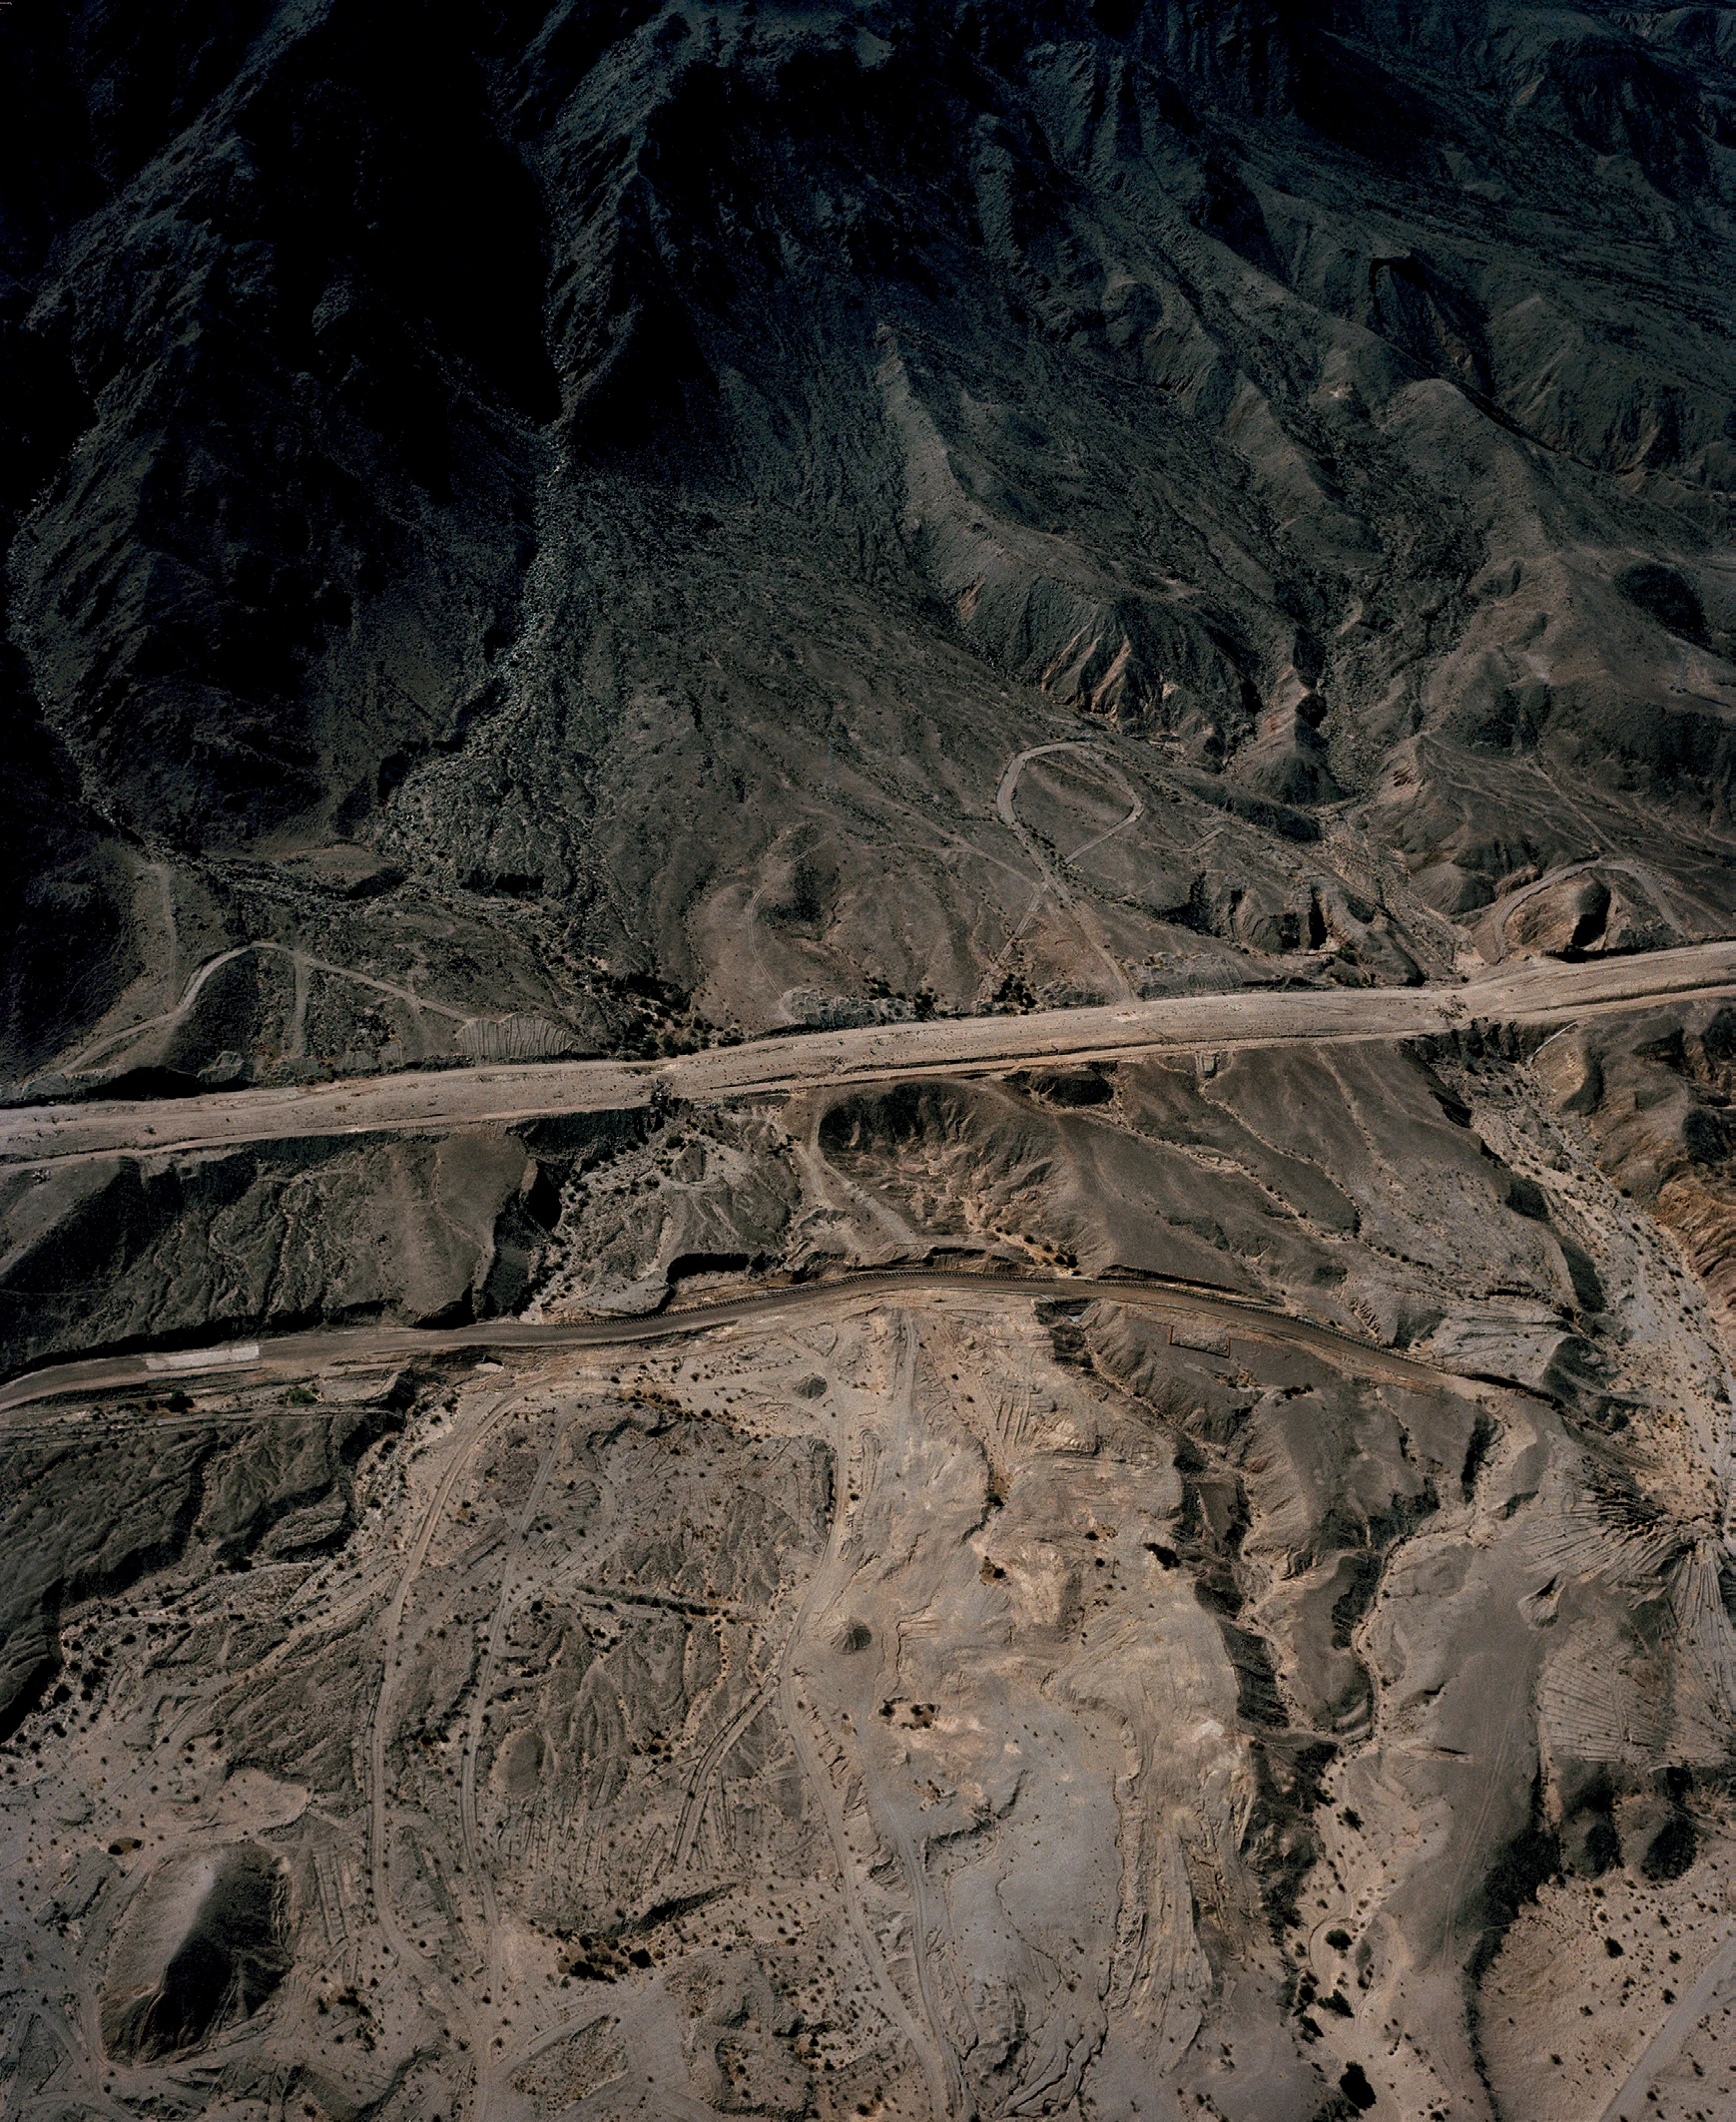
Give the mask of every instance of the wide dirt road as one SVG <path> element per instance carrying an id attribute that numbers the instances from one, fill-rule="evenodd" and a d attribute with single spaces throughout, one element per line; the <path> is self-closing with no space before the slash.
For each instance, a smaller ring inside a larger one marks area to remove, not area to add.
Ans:
<path id="1" fill-rule="evenodd" d="M 23 1108 L 0 1115 L 0 1162 L 30 1163 L 124 1152 L 153 1153 L 227 1147 L 254 1141 L 507 1123 L 566 1113 L 629 1109 L 649 1102 L 657 1092 L 690 1102 L 922 1073 L 956 1074 L 1181 1049 L 1223 1049 L 1294 1041 L 1384 1040 L 1411 1037 L 1478 1019 L 1536 1024 L 1642 1003 L 1736 991 L 1736 940 L 1720 940 L 1672 950 L 1576 964 L 1530 959 L 1468 984 L 1393 989 L 1226 993 L 1003 1016 L 945 1019 L 772 1038 L 645 1063 L 593 1061 L 481 1067 L 200 1095 L 182 1099 Z"/>
<path id="2" fill-rule="evenodd" d="M 194 1350 L 106 1355 L 46 1367 L 15 1379 L 0 1391 L 0 1415 L 68 1396 L 99 1395 L 155 1386 L 167 1391 L 188 1380 L 210 1383 L 214 1374 L 234 1373 L 240 1381 L 264 1376 L 286 1381 L 329 1366 L 412 1359 L 458 1350 L 612 1346 L 659 1340 L 793 1313 L 834 1310 L 839 1305 L 893 1296 L 906 1302 L 925 1293 L 1026 1302 L 1049 1300 L 1134 1304 L 1308 1348 L 1364 1374 L 1405 1386 L 1461 1388 L 1461 1381 L 1428 1363 L 1272 1307 L 1174 1282 L 998 1275 L 916 1269 L 872 1271 L 787 1288 L 752 1290 L 653 1315 L 543 1323 L 495 1319 L 452 1329 L 386 1326 L 311 1330 Z"/>

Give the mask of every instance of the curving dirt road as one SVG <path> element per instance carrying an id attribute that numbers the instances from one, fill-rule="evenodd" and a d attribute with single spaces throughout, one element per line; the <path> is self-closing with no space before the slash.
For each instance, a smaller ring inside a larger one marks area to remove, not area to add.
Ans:
<path id="1" fill-rule="evenodd" d="M 1099 1299 L 1211 1320 L 1260 1336 L 1285 1340 L 1399 1385 L 1485 1389 L 1420 1359 L 1257 1303 L 1179 1282 L 1099 1280 L 1070 1276 L 1042 1277 L 889 1269 L 834 1278 L 790 1288 L 764 1289 L 650 1316 L 533 1324 L 503 1318 L 441 1330 L 389 1326 L 305 1331 L 241 1345 L 256 1351 L 239 1361 L 233 1344 L 178 1352 L 175 1372 L 167 1377 L 148 1352 L 84 1359 L 24 1373 L 0 1390 L 0 1416 L 54 1401 L 170 1386 L 203 1375 L 257 1375 L 287 1381 L 335 1364 L 370 1365 L 461 1350 L 609 1346 L 688 1335 L 771 1315 L 923 1291 L 1087 1303 Z M 212 1417 L 195 1414 L 184 1418 L 205 1424 Z"/>
<path id="2" fill-rule="evenodd" d="M 421 995 L 401 985 L 335 963 L 274 941 L 257 940 L 232 947 L 204 961 L 192 973 L 175 1004 L 157 1014 L 101 1035 L 78 1051 L 70 1065 L 75 1068 L 93 1068 L 103 1057 L 141 1041 L 150 1032 L 163 1030 L 187 1018 L 204 987 L 217 972 L 235 960 L 253 954 L 289 959 L 295 978 L 295 997 L 290 1052 L 299 1054 L 307 1000 L 306 975 L 310 970 L 385 994 L 421 1011 L 462 1024 L 473 1020 L 475 1013 Z"/>
<path id="3" fill-rule="evenodd" d="M 1045 899 L 1051 896 L 1071 917 L 1086 946 L 1103 966 L 1115 995 L 1126 1001 L 1134 994 L 1125 968 L 1110 949 L 1093 910 L 1080 902 L 1061 872 L 1093 847 L 1136 822 L 1145 810 L 1144 798 L 1138 796 L 1099 744 L 1064 739 L 1031 747 L 1014 756 L 1004 771 L 996 794 L 996 811 L 1000 821 L 1014 833 L 1038 873 L 1039 881 L 1028 908 L 993 963 L 986 970 L 978 991 L 980 999 L 992 994 L 1001 967 L 1038 914 Z M 1040 841 L 1017 816 L 1014 797 L 1024 769 L 1033 760 L 1055 754 L 1081 755 L 1106 768 L 1133 806 L 1123 818 L 1060 862 L 1059 868 L 1049 858 Z"/>
<path id="4" fill-rule="evenodd" d="M 181 1099 L 18 1108 L 0 1114 L 0 1164 L 228 1148 L 248 1142 L 506 1124 L 566 1113 L 630 1109 L 663 1097 L 700 1102 L 912 1075 L 988 1073 L 1028 1064 L 1056 1065 L 1174 1050 L 1224 1050 L 1297 1041 L 1332 1042 L 1405 1039 L 1478 1020 L 1548 1024 L 1609 1010 L 1704 995 L 1736 994 L 1736 940 L 1719 940 L 1664 951 L 1572 964 L 1530 958 L 1465 985 L 1220 993 L 1002 1016 L 952 1018 L 774 1037 L 640 1064 L 606 1060 L 488 1066 L 207 1094 Z"/>

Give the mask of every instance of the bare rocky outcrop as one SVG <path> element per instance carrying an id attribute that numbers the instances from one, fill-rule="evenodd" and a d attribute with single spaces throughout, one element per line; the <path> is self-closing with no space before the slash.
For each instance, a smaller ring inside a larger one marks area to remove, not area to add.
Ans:
<path id="1" fill-rule="evenodd" d="M 104 2045 L 111 2056 L 135 2066 L 196 2048 L 261 2008 L 287 1972 L 290 1961 L 285 1945 L 288 1880 L 283 1862 L 261 1847 L 242 1844 L 209 1851 L 178 1852 L 135 1894 L 112 1951 L 102 2015 Z"/>
<path id="2" fill-rule="evenodd" d="M 1736 1670 L 1711 1510 L 1724 1363 L 1706 1308 L 1685 1305 L 1643 1213 L 1596 1179 L 1512 1059 L 1449 1053 L 1345 1075 L 1336 1111 L 1287 1054 L 1241 1085 L 1054 1070 L 1011 1092 L 939 1086 L 849 1108 L 815 1149 L 835 1177 L 937 1225 L 909 1188 L 994 1210 L 1004 1170 L 1030 1244 L 1067 1214 L 1073 1127 L 1174 1144 L 1296 1221 L 1294 1245 L 1247 1255 L 1242 1309 L 1025 1297 L 965 1279 L 891 1300 L 842 1287 L 712 1332 L 600 1348 L 451 1354 L 395 1381 L 337 1340 L 293 1393 L 268 1375 L 204 1375 L 169 1408 L 112 1395 L 77 1453 L 53 1429 L 18 1455 L 7 1551 L 35 1557 L 63 1681 L 19 1702 L 0 1789 L 6 1858 L 42 1909 L 32 1949 L 46 1976 L 91 1999 L 106 2048 L 64 2065 L 143 2103 L 162 2064 L 215 2048 L 238 2084 L 292 2078 L 325 2106 L 525 2097 L 542 2108 L 680 2096 L 744 2115 L 922 2105 L 932 2083 L 986 2113 L 1060 2093 L 1078 2114 L 1165 2094 L 1224 2107 L 1233 2066 L 1278 2113 L 1317 2114 L 1375 2078 L 1397 2110 L 1518 2114 L 1537 2052 L 1586 2053 L 1582 2000 L 1608 2006 L 1594 2053 L 1623 2071 L 1724 1943 L 1703 1912 L 1730 1874 L 1729 1729 Z M 1374 1174 L 1430 1109 L 1454 1137 L 1433 1194 L 1398 1208 Z M 1403 1283 L 1379 1331 L 1302 1331 L 1374 1271 L 1320 1276 L 1332 1253 Z M 162 1536 L 94 1568 L 79 1541 L 156 1512 Z M 69 1855 L 28 1840 L 51 1779 Z M 1283 1149 L 1261 1144 L 1274 1105 L 1315 1115 Z M 1554 1304 L 1497 1290 L 1528 1263 Z M 1234 1186 L 1197 1179 L 1229 1236 Z M 166 1739 L 139 1716 L 144 1702 L 176 1704 Z M 1507 1335 L 1453 1336 L 1453 1308 Z"/>
<path id="3" fill-rule="evenodd" d="M 1711 1002 L 1685 1010 L 1650 1013 L 1624 1022 L 1560 1034 L 1540 1048 L 1530 1065 L 1554 1103 L 1584 1124 L 1603 1170 L 1674 1235 L 1712 1301 L 1726 1334 L 1736 1347 L 1736 1133 L 1728 1117 L 1736 1087 L 1736 1016 L 1725 1003 Z"/>
<path id="4" fill-rule="evenodd" d="M 447 1323 L 517 1308 L 524 1301 L 545 1234 L 547 1180 L 519 1142 L 497 1131 L 475 1131 L 434 1141 L 309 1142 L 230 1156 L 97 1160 L 43 1178 L 13 1174 L 8 1220 L 6 1358 L 14 1367 L 36 1362 L 59 1348 L 236 1335 L 312 1321 L 381 1318 Z"/>

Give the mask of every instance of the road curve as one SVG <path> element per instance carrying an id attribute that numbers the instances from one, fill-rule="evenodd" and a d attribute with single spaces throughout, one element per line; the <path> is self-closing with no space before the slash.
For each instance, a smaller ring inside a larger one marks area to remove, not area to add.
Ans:
<path id="1" fill-rule="evenodd" d="M 337 1363 L 367 1364 L 465 1350 L 614 1346 L 662 1340 L 768 1317 L 895 1294 L 903 1300 L 924 1290 L 966 1297 L 990 1296 L 1020 1300 L 1111 1301 L 1210 1321 L 1245 1334 L 1302 1345 L 1360 1373 L 1405 1386 L 1474 1389 L 1468 1381 L 1418 1359 L 1262 1304 L 1178 1282 L 1098 1280 L 1075 1276 L 1045 1277 L 892 1269 L 844 1276 L 783 1288 L 752 1290 L 656 1315 L 536 1324 L 505 1319 L 440 1329 L 388 1326 L 312 1330 L 177 1353 L 173 1372 L 144 1352 L 84 1359 L 23 1373 L 0 1390 L 0 1416 L 46 1402 L 151 1388 L 167 1391 L 188 1381 L 221 1377 L 289 1379 Z"/>
<path id="2" fill-rule="evenodd" d="M 29 1107 L 0 1112 L 0 1164 L 42 1164 L 78 1158 L 225 1149 L 252 1142 L 389 1132 L 427 1132 L 645 1105 L 657 1095 L 698 1102 L 922 1074 L 959 1075 L 1171 1051 L 1409 1038 L 1475 1020 L 1548 1024 L 1613 1009 L 1736 991 L 1736 940 L 1720 940 L 1656 952 L 1579 963 L 1527 958 L 1463 985 L 1218 993 L 1000 1016 L 952 1018 L 773 1037 L 642 1064 L 605 1060 L 488 1066 L 197 1095 L 181 1099 Z"/>
<path id="3" fill-rule="evenodd" d="M 1115 995 L 1123 1001 L 1134 998 L 1126 968 L 1110 949 L 1094 910 L 1082 904 L 1060 871 L 1070 866 L 1073 858 L 1063 857 L 1059 868 L 1049 860 L 1039 839 L 1017 817 L 1014 796 L 1025 766 L 1035 759 L 1057 754 L 1081 755 L 1107 764 L 1134 805 L 1131 812 L 1109 831 L 1118 831 L 1135 821 L 1145 808 L 1098 743 L 1062 739 L 1027 748 L 1008 761 L 997 790 L 996 812 L 1002 823 L 1014 833 L 1038 873 L 1039 882 L 1026 913 L 1008 937 L 999 956 L 985 972 L 977 993 L 984 998 L 991 992 L 1000 966 L 1034 919 L 1044 898 L 1050 895 L 1072 919 L 1084 943 L 1103 966 Z M 1111 835 L 1105 832 L 1086 844 L 1092 846 Z"/>

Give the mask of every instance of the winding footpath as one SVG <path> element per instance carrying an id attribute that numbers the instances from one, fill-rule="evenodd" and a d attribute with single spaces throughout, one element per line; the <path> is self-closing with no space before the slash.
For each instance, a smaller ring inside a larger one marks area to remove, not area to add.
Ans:
<path id="1" fill-rule="evenodd" d="M 1573 963 L 1534 958 L 1510 963 L 1473 982 L 1405 988 L 1246 990 L 1007 1015 L 946 1018 L 773 1037 L 642 1063 L 602 1060 L 493 1065 L 202 1094 L 184 1098 L 24 1107 L 0 1112 L 0 1163 L 43 1166 L 75 1159 L 220 1150 L 257 1142 L 403 1132 L 419 1134 L 645 1106 L 658 1098 L 703 1102 L 924 1075 L 971 1075 L 1178 1051 L 1222 1051 L 1286 1044 L 1401 1040 L 1480 1021 L 1549 1025 L 1614 1010 L 1736 993 L 1736 940 L 1719 940 L 1663 951 Z"/>

